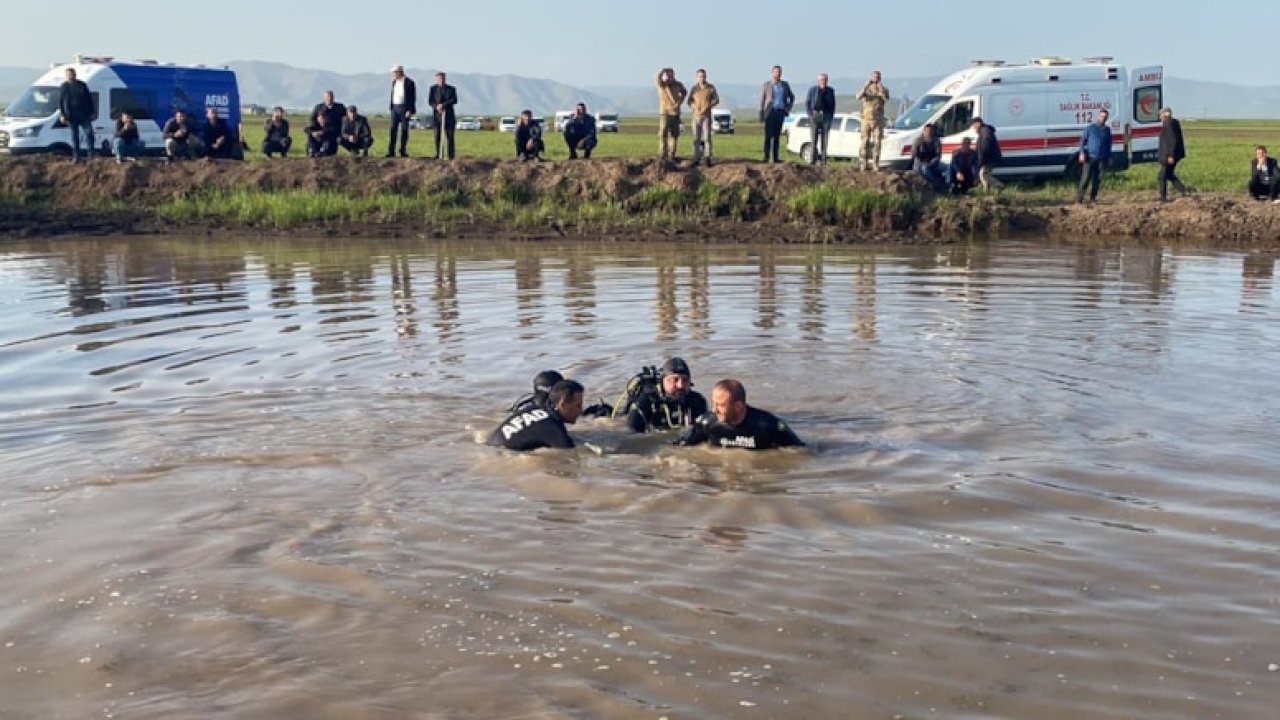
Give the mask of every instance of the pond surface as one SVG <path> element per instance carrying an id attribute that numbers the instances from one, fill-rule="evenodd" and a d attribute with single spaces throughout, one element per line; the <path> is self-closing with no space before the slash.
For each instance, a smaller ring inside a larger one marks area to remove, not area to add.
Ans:
<path id="1" fill-rule="evenodd" d="M 1030 240 L 940 248 L 453 243 L 212 239 L 100 238 L 0 244 L 0 642 L 0 717 L 619 718 L 1272 718 L 1280 695 L 1280 442 L 1280 309 L 1272 255 L 1124 245 L 1079 247 Z M 683 355 L 702 392 L 727 375 L 744 381 L 749 401 L 789 419 L 809 449 L 760 453 L 668 446 L 669 435 L 630 436 L 611 420 L 580 421 L 571 432 L 600 449 L 515 455 L 479 444 L 538 370 L 558 368 L 610 402 L 639 368 Z"/>

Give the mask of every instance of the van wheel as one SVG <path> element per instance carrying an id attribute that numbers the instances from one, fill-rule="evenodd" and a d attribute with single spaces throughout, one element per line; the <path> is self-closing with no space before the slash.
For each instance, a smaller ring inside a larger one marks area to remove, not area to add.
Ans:
<path id="1" fill-rule="evenodd" d="M 811 163 L 813 158 L 813 147 L 811 143 L 807 143 L 801 146 L 800 156 L 804 163 Z"/>
<path id="2" fill-rule="evenodd" d="M 56 144 L 49 147 L 50 154 L 60 157 L 70 157 L 72 154 L 72 149 L 69 145 L 63 144 Z"/>

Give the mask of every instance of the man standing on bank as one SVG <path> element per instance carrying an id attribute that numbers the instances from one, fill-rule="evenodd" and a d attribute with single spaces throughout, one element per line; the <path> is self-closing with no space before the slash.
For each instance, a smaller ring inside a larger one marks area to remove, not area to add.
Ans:
<path id="1" fill-rule="evenodd" d="M 707 166 L 713 165 L 713 134 L 712 111 L 721 102 L 715 85 L 706 81 L 706 69 L 698 69 L 695 74 L 695 84 L 688 92 L 688 104 L 692 110 L 693 138 L 693 154 L 692 162 L 695 167 L 704 157 Z"/>
<path id="2" fill-rule="evenodd" d="M 81 154 L 81 130 L 87 140 L 87 154 L 93 155 L 95 143 L 93 124 L 97 114 L 92 95 L 84 82 L 77 79 L 76 70 L 68 67 L 65 72 L 65 82 L 61 84 L 59 101 L 61 120 L 71 130 L 72 148 L 72 162 L 79 162 Z"/>
<path id="3" fill-rule="evenodd" d="M 1095 122 L 1087 126 L 1081 138 L 1079 146 L 1079 163 L 1081 170 L 1081 175 L 1076 198 L 1077 203 L 1083 203 L 1086 187 L 1090 189 L 1089 203 L 1095 202 L 1097 196 L 1104 168 L 1111 155 L 1112 143 L 1112 134 L 1108 124 L 1109 113 L 1105 110 L 1099 110 Z"/>
<path id="4" fill-rule="evenodd" d="M 862 104 L 861 115 L 861 163 L 863 171 L 878 171 L 880 161 L 882 141 L 886 123 L 885 107 L 890 97 L 888 89 L 883 85 L 881 71 L 874 70 L 868 80 L 859 91 L 856 97 Z"/>
<path id="5" fill-rule="evenodd" d="M 810 120 L 811 134 L 811 165 L 821 164 L 826 167 L 829 134 L 836 108 L 835 90 L 828 85 L 828 73 L 820 73 L 817 78 L 817 84 L 809 89 L 806 102 L 806 110 Z"/>
<path id="6" fill-rule="evenodd" d="M 660 70 L 655 81 L 658 94 L 659 106 L 660 161 L 665 165 L 672 163 L 676 160 L 678 140 L 681 122 L 680 120 L 681 106 L 688 94 L 684 85 L 676 78 L 674 69 L 669 66 Z"/>
<path id="7" fill-rule="evenodd" d="M 1185 157 L 1185 147 L 1180 122 L 1172 116 L 1171 108 L 1165 107 L 1160 110 L 1159 116 L 1162 122 L 1162 127 L 1158 143 L 1158 155 L 1161 164 L 1159 174 L 1159 198 L 1161 202 L 1167 201 L 1167 186 L 1170 182 L 1181 195 L 1186 196 L 1188 192 L 1185 186 L 1176 175 L 1175 170 L 1177 163 Z"/>
<path id="8" fill-rule="evenodd" d="M 795 101 L 795 97 L 788 83 L 782 79 L 782 66 L 774 65 L 771 70 L 771 78 L 763 84 L 760 101 L 760 120 L 765 124 L 763 162 L 780 162 L 779 154 L 781 132 L 786 116 L 790 113 Z"/>
<path id="9" fill-rule="evenodd" d="M 391 118 L 390 137 L 386 157 L 393 157 L 396 153 L 397 136 L 399 139 L 399 156 L 408 157 L 407 146 L 409 135 L 409 122 L 416 113 L 416 85 L 412 78 L 406 76 L 402 65 L 396 64 L 390 70 L 392 78 L 389 109 Z"/>
<path id="10" fill-rule="evenodd" d="M 441 70 L 435 74 L 436 83 L 430 88 L 428 100 L 433 109 L 434 119 L 434 138 L 436 157 L 442 159 L 446 156 L 441 153 L 441 134 L 444 133 L 447 147 L 447 159 L 452 160 L 455 156 L 455 134 L 456 124 L 455 107 L 458 101 L 457 92 L 454 87 L 446 83 L 446 74 Z"/>
<path id="11" fill-rule="evenodd" d="M 747 405 L 745 387 L 736 379 L 723 379 L 715 385 L 712 391 L 712 411 L 705 414 L 675 440 L 673 444 L 683 446 L 707 443 L 724 448 L 740 448 L 758 450 L 805 445 L 786 423 L 771 413 Z"/>

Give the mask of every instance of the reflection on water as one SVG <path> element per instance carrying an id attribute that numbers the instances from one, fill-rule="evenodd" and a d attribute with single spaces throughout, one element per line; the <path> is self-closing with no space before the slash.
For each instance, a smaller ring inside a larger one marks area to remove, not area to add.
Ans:
<path id="1" fill-rule="evenodd" d="M 1027 242 L 913 248 L 227 240 L 75 239 L 0 246 L 0 534 L 10 552 L 0 562 L 0 717 L 247 717 L 829 717 L 1270 718 L 1280 653 L 1276 463 L 1278 329 L 1273 254 Z M 601 451 L 513 456 L 476 444 L 538 369 L 558 367 L 610 401 L 634 371 L 680 353 L 704 392 L 722 375 L 744 379 L 751 401 L 790 419 L 811 446 L 806 452 L 746 453 L 668 447 L 665 436 L 628 436 L 608 420 L 580 422 L 573 432 Z"/>

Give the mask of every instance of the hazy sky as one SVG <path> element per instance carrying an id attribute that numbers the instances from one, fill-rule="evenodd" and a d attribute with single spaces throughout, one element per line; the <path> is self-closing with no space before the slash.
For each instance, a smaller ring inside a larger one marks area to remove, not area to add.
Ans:
<path id="1" fill-rule="evenodd" d="M 763 80 L 772 64 L 782 64 L 788 77 L 807 81 L 823 70 L 835 77 L 858 77 L 881 67 L 891 88 L 893 77 L 942 75 L 980 57 L 1020 61 L 1039 55 L 1111 55 L 1125 65 L 1164 64 L 1167 76 L 1260 85 L 1280 84 L 1276 69 L 1280 8 L 1273 0 L 1160 0 L 1156 2 L 1038 2 L 1034 0 L 917 0 L 905 2 L 850 0 L 760 1 L 578 0 L 574 2 L 491 0 L 316 2 L 309 3 L 227 0 L 179 5 L 148 0 L 115 3 L 63 0 L 50 4 L 16 0 L 6 2 L 0 40 L 0 65 L 34 67 L 68 61 L 77 53 L 210 64 L 239 60 L 263 60 L 344 73 L 384 71 L 393 63 L 470 73 L 507 74 L 553 79 L 577 86 L 646 84 L 663 65 L 672 65 L 683 79 L 705 65 L 714 83 Z M 342 17 L 326 8 L 346 8 L 356 17 Z"/>

